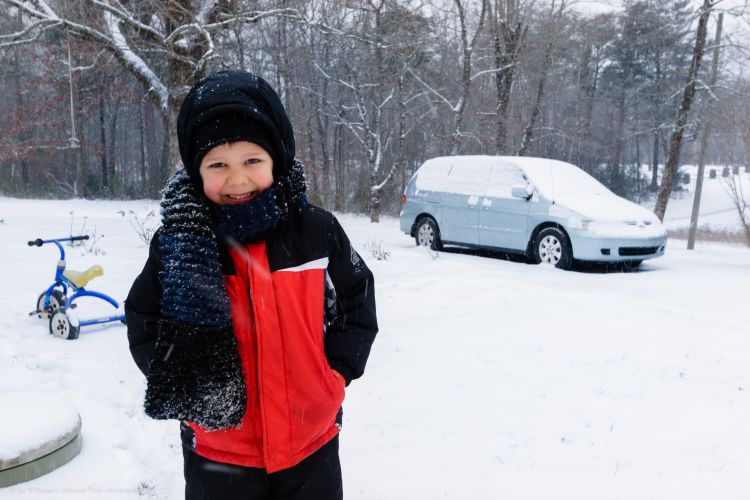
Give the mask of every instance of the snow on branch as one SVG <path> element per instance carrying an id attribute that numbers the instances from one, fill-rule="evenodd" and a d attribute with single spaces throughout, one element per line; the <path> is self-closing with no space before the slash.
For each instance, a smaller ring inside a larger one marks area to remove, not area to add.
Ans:
<path id="1" fill-rule="evenodd" d="M 283 9 L 275 9 L 264 11 L 254 11 L 238 14 L 227 14 L 224 20 L 203 25 L 203 29 L 213 32 L 220 31 L 242 24 L 251 23 L 256 23 L 265 18 L 279 16 L 289 16 L 292 18 L 298 18 L 302 15 L 295 9 L 285 8 Z"/>
<path id="2" fill-rule="evenodd" d="M 44 12 L 47 16 L 57 18 L 57 16 L 53 10 L 51 9 L 45 0 L 36 0 L 39 6 Z"/>
<path id="3" fill-rule="evenodd" d="M 294 22 L 308 26 L 317 30 L 324 35 L 333 35 L 358 41 L 373 46 L 377 46 L 383 48 L 387 47 L 374 40 L 354 33 L 350 33 L 331 26 L 319 21 L 314 20 L 298 10 L 293 8 L 282 8 L 263 11 L 249 11 L 237 14 L 222 14 L 223 19 L 214 23 L 203 24 L 203 29 L 212 32 L 222 31 L 226 29 L 231 28 L 241 24 L 247 24 L 256 23 L 266 18 L 273 17 L 279 17 L 291 22 Z"/>
<path id="4" fill-rule="evenodd" d="M 75 36 L 94 42 L 108 50 L 130 71 L 142 82 L 156 93 L 159 104 L 163 111 L 167 110 L 169 104 L 168 91 L 166 87 L 141 57 L 134 53 L 120 29 L 119 24 L 127 16 L 125 11 L 116 9 L 112 7 L 103 11 L 106 25 L 109 33 L 104 33 L 93 27 L 89 26 L 60 17 L 44 0 L 0 0 L 0 2 L 15 6 L 38 20 L 39 25 L 54 26 L 68 31 Z M 156 31 L 130 18 L 126 21 L 132 25 L 140 26 L 142 33 L 146 28 L 153 35 Z M 99 0 L 88 0 L 102 9 L 104 4 Z M 113 8 L 118 14 L 113 13 Z"/>
<path id="5" fill-rule="evenodd" d="M 128 24 L 141 34 L 146 35 L 146 38 L 155 41 L 161 42 L 164 38 L 163 34 L 156 29 L 144 24 L 137 20 L 135 15 L 129 12 L 120 4 L 120 8 L 113 7 L 107 2 L 99 0 L 86 0 L 89 2 L 116 17 L 120 20 Z"/>
<path id="6" fill-rule="evenodd" d="M 408 71 L 411 75 L 431 92 L 441 100 L 455 112 L 459 109 L 458 106 L 454 106 L 449 100 L 440 93 L 425 82 L 409 67 Z"/>
<path id="7" fill-rule="evenodd" d="M 499 68 L 488 69 L 480 71 L 469 78 L 471 82 L 480 76 L 485 74 L 502 72 L 507 70 L 511 68 L 517 64 L 512 63 Z"/>
<path id="8" fill-rule="evenodd" d="M 348 82 L 331 76 L 320 67 L 316 61 L 313 61 L 313 64 L 318 71 L 328 80 L 333 81 L 351 90 L 355 90 L 354 86 Z"/>
<path id="9" fill-rule="evenodd" d="M 161 107 L 163 111 L 167 110 L 169 104 L 168 91 L 166 87 L 146 63 L 138 56 L 131 49 L 120 29 L 119 25 L 120 19 L 115 19 L 114 15 L 108 12 L 104 12 L 104 16 L 107 27 L 112 37 L 107 45 L 113 48 L 116 57 L 127 67 L 134 73 L 147 82 L 152 90 L 156 92 Z"/>
<path id="10" fill-rule="evenodd" d="M 90 65 L 84 66 L 78 66 L 71 68 L 71 72 L 84 72 L 95 68 L 97 65 L 101 56 L 106 52 L 105 48 L 95 55 L 94 61 Z M 61 61 L 66 65 L 69 63 L 66 60 Z"/>
<path id="11" fill-rule="evenodd" d="M 60 21 L 58 20 L 44 19 L 33 23 L 28 26 L 24 29 L 20 31 L 13 33 L 5 35 L 0 35 L 0 41 L 6 40 L 10 40 L 14 41 L 22 38 L 33 31 L 38 29 L 41 31 L 50 27 L 54 26 L 59 25 Z"/>
<path id="12" fill-rule="evenodd" d="M 54 28 L 60 25 L 62 21 L 48 20 L 44 20 L 34 23 L 24 30 L 14 33 L 6 35 L 0 35 L 0 49 L 20 45 L 32 43 L 36 41 L 43 32 L 49 29 Z M 31 38 L 22 38 L 33 30 L 37 31 Z M 11 40 L 7 42 L 3 42 L 2 40 Z"/>
<path id="13" fill-rule="evenodd" d="M 49 13 L 40 11 L 35 9 L 33 5 L 29 1 L 13 0 L 3 0 L 3 1 L 12 5 L 29 14 L 34 17 L 38 18 L 42 20 L 53 21 L 61 21 L 53 12 L 51 16 Z"/>

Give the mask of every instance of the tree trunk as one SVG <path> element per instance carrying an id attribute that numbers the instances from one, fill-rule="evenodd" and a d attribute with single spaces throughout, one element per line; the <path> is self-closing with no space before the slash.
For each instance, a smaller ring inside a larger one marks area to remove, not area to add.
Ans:
<path id="1" fill-rule="evenodd" d="M 71 120 L 70 127 L 69 146 L 72 151 L 72 157 L 74 168 L 73 195 L 76 197 L 80 196 L 83 183 L 83 175 L 81 151 L 81 142 L 77 135 L 77 118 L 78 112 L 76 103 L 74 98 L 76 91 L 73 81 L 72 74 L 72 69 L 73 65 L 70 38 L 68 34 L 67 38 L 68 66 L 68 74 L 69 92 L 70 98 L 69 102 L 70 120 Z"/>
<path id="2" fill-rule="evenodd" d="M 538 84 L 535 100 L 530 116 L 529 121 L 525 129 L 519 149 L 516 156 L 525 156 L 533 136 L 533 131 L 540 113 L 544 94 L 547 77 L 552 64 L 553 53 L 553 41 L 551 38 L 545 48 L 542 70 Z"/>
<path id="3" fill-rule="evenodd" d="M 659 130 L 655 128 L 653 137 L 652 160 L 651 187 L 652 191 L 656 191 L 658 184 L 658 176 L 659 154 Z"/>
<path id="4" fill-rule="evenodd" d="M 144 101 L 143 99 L 139 99 L 136 104 L 138 128 L 139 128 L 139 141 L 140 163 L 140 186 L 139 193 L 146 193 L 147 171 L 147 164 L 145 132 L 145 124 Z"/>
<path id="5" fill-rule="evenodd" d="M 588 86 L 584 83 L 588 80 L 589 65 L 590 65 L 593 47 L 587 43 L 582 49 L 577 71 L 577 92 L 575 109 L 576 111 L 576 126 L 575 141 L 571 146 L 569 157 L 571 162 L 583 168 L 582 161 L 583 137 L 584 113 L 581 109 L 581 104 L 584 104 L 585 87 Z"/>
<path id="6" fill-rule="evenodd" d="M 508 128 L 507 124 L 511 93 L 514 81 L 516 65 L 519 59 L 521 47 L 525 38 L 527 26 L 519 20 L 520 16 L 518 2 L 509 1 L 503 9 L 497 4 L 495 9 L 494 38 L 495 66 L 503 69 L 495 74 L 497 102 L 496 109 L 496 145 L 495 149 L 497 155 L 507 154 L 509 148 L 507 142 Z M 505 18 L 500 22 L 501 9 Z"/>
<path id="7" fill-rule="evenodd" d="M 165 127 L 165 135 L 164 148 L 162 152 L 161 171 L 158 181 L 163 184 L 169 175 L 178 169 L 181 163 L 176 132 L 176 127 L 179 110 L 186 96 L 189 89 L 197 80 L 210 72 L 208 67 L 197 68 L 188 61 L 192 60 L 199 61 L 207 49 L 206 40 L 199 38 L 192 43 L 184 47 L 175 45 L 175 49 L 179 57 L 171 57 L 167 65 L 169 78 L 167 85 L 169 92 L 169 104 L 166 109 L 160 107 Z M 193 23 L 195 16 L 195 8 L 190 0 L 171 0 L 166 4 L 165 27 L 165 33 L 171 33 L 179 27 Z"/>
<path id="8" fill-rule="evenodd" d="M 450 154 L 454 155 L 458 154 L 460 145 L 460 136 L 462 132 L 464 112 L 469 96 L 469 92 L 471 80 L 472 54 L 478 34 L 482 29 L 486 11 L 487 0 L 482 0 L 482 8 L 477 29 L 471 41 L 468 38 L 467 17 L 465 9 L 460 0 L 453 0 L 456 6 L 458 11 L 461 34 L 462 60 L 462 68 L 460 88 L 460 97 L 453 111 L 453 115 L 450 148 Z"/>
<path id="9" fill-rule="evenodd" d="M 109 125 L 109 135 L 110 139 L 108 143 L 108 160 L 107 164 L 109 173 L 109 184 L 106 188 L 108 194 L 112 193 L 112 181 L 117 168 L 118 160 L 117 162 L 116 144 L 118 116 L 120 111 L 120 99 L 116 98 L 112 104 L 112 113 Z"/>
<path id="10" fill-rule="evenodd" d="M 610 158 L 608 168 L 608 176 L 613 187 L 616 193 L 621 193 L 621 176 L 620 168 L 625 139 L 626 100 L 630 76 L 630 63 L 625 68 L 618 105 L 618 118 L 614 149 Z"/>
<path id="11" fill-rule="evenodd" d="M 598 50 L 594 63 L 594 73 L 586 90 L 587 99 L 585 105 L 585 111 L 583 131 L 583 137 L 588 138 L 588 142 L 584 147 L 585 158 L 584 169 L 590 173 L 594 170 L 595 165 L 592 158 L 591 130 L 593 119 L 593 113 L 594 103 L 597 95 L 599 79 L 600 59 L 600 54 Z"/>
<path id="12" fill-rule="evenodd" d="M 166 114 L 162 114 L 165 138 L 164 138 L 159 171 L 157 181 L 156 191 L 155 193 L 158 197 L 161 188 L 172 173 L 178 170 L 181 164 L 181 159 L 179 153 L 177 135 L 177 119 L 180 109 L 174 106 L 170 106 Z"/>
<path id="13" fill-rule="evenodd" d="M 23 107 L 23 96 L 21 86 L 21 77 L 22 71 L 18 54 L 21 48 L 17 48 L 13 51 L 13 65 L 14 69 L 13 73 L 15 96 L 15 109 L 17 118 L 21 114 Z M 24 189 L 28 189 L 30 182 L 28 164 L 25 158 L 26 154 L 25 151 L 16 151 L 16 157 L 19 161 L 22 183 Z M 23 145 L 28 138 L 28 134 L 25 130 L 25 125 L 18 119 L 16 124 L 19 130 L 18 137 L 18 145 Z M 17 20 L 17 29 L 19 30 L 23 28 L 22 12 L 19 9 Z"/>
<path id="14" fill-rule="evenodd" d="M 145 148 L 148 168 L 147 175 L 147 183 L 143 188 L 143 196 L 152 196 L 159 193 L 159 186 L 155 185 L 160 176 L 161 166 L 161 152 L 164 140 L 159 141 L 159 136 L 157 133 L 159 126 L 158 118 L 159 114 L 150 100 L 144 97 L 143 102 L 144 110 Z"/>
<path id="15" fill-rule="evenodd" d="M 335 171 L 334 202 L 334 211 L 342 211 L 344 208 L 344 170 L 343 147 L 342 129 L 343 125 L 337 124 L 334 129 L 334 140 L 333 145 L 335 153 L 334 164 Z"/>
<path id="16" fill-rule="evenodd" d="M 105 115 L 104 94 L 104 89 L 102 88 L 99 93 L 99 120 L 100 136 L 101 158 L 100 164 L 101 172 L 101 183 L 104 193 L 108 193 L 110 185 L 109 172 L 107 157 L 108 147 L 106 137 Z"/>
<path id="17" fill-rule="evenodd" d="M 670 139 L 668 158 L 665 166 L 654 212 L 663 221 L 673 184 L 674 176 L 678 166 L 681 146 L 684 130 L 695 94 L 696 80 L 702 59 L 707 33 L 707 24 L 713 5 L 711 0 L 704 0 L 701 10 L 692 60 L 680 107 L 677 114 L 675 127 Z"/>
<path id="18" fill-rule="evenodd" d="M 322 96 L 318 102 L 319 108 L 315 114 L 318 136 L 318 140 L 321 152 L 322 161 L 321 162 L 322 177 L 321 182 L 321 198 L 326 206 L 330 205 L 331 161 L 328 143 L 328 136 L 327 132 L 329 128 L 329 121 L 328 117 L 323 111 L 325 105 Z"/>
<path id="19" fill-rule="evenodd" d="M 687 248 L 689 250 L 695 249 L 694 248 L 700 207 L 706 154 L 710 132 L 714 100 L 712 96 L 709 95 L 704 117 L 704 123 L 701 135 L 699 163 L 696 178 L 696 183 L 689 230 Z M 718 66 L 720 54 L 720 47 L 723 19 L 723 13 L 719 13 L 716 30 L 716 37 L 714 41 L 714 48 L 709 87 L 712 93 L 716 87 L 718 72 Z"/>
<path id="20" fill-rule="evenodd" d="M 654 126 L 653 158 L 652 165 L 651 190 L 656 191 L 658 187 L 658 175 L 659 153 L 659 145 L 661 120 L 660 113 L 656 115 Z M 662 78 L 661 52 L 656 54 L 656 86 L 654 108 L 659 110 L 661 91 L 660 93 Z"/>
<path id="21" fill-rule="evenodd" d="M 379 223 L 379 219 L 381 210 L 381 196 L 382 194 L 380 190 L 372 190 L 370 198 L 370 219 L 371 223 Z M 371 178 L 371 184 L 375 184 L 374 183 L 377 179 Z"/>

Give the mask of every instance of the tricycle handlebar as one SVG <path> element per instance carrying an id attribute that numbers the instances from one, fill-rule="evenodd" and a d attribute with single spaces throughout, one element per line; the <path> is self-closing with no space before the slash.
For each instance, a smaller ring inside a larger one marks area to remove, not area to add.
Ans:
<path id="1" fill-rule="evenodd" d="M 37 240 L 28 241 L 28 246 L 41 246 L 46 243 L 50 243 L 68 241 L 75 241 L 88 240 L 90 235 L 81 235 L 79 236 L 73 236 L 65 238 L 58 238 L 47 240 L 43 240 L 40 238 L 35 239 Z"/>

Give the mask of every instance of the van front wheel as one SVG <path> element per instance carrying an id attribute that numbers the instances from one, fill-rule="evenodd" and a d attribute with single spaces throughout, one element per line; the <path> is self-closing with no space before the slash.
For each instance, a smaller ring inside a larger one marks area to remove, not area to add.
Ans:
<path id="1" fill-rule="evenodd" d="M 535 239 L 534 246 L 534 258 L 537 263 L 551 264 L 560 269 L 570 269 L 573 261 L 571 245 L 567 234 L 555 227 L 549 227 L 540 231 Z"/>
<path id="2" fill-rule="evenodd" d="M 417 246 L 424 246 L 436 251 L 442 249 L 442 243 L 440 240 L 437 224 L 434 220 L 428 217 L 422 217 L 417 223 L 415 234 L 415 238 Z"/>

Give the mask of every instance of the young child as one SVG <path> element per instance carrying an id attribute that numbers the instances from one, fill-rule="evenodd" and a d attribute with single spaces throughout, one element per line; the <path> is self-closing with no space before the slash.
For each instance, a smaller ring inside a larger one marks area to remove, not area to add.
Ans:
<path id="1" fill-rule="evenodd" d="M 148 260 L 132 286 L 125 305 L 131 354 L 148 381 L 144 409 L 154 419 L 180 419 L 187 499 L 343 499 L 338 446 L 345 386 L 362 375 L 377 330 L 373 277 L 333 215 L 307 203 L 303 166 L 296 158 L 292 126 L 277 93 L 262 79 L 242 71 L 220 71 L 197 82 L 187 96 L 179 114 L 177 130 L 183 167 L 170 178 L 161 194 L 162 225 L 152 239 Z"/>

